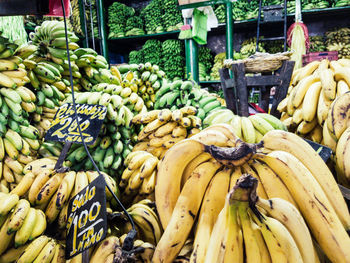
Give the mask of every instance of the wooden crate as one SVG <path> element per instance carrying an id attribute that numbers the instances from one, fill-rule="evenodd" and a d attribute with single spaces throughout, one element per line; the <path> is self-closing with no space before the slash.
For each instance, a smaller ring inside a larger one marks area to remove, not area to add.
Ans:
<path id="1" fill-rule="evenodd" d="M 325 59 L 327 59 L 331 61 L 334 60 L 338 60 L 338 52 L 336 51 L 326 51 L 322 52 L 314 52 L 303 55 L 302 59 L 303 61 L 303 66 L 304 66 L 313 61 L 319 61 Z"/>

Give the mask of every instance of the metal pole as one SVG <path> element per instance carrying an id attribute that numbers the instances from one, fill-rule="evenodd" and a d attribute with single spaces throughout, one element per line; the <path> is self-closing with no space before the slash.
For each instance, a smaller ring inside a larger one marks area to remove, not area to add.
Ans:
<path id="1" fill-rule="evenodd" d="M 101 52 L 102 54 L 106 59 L 108 62 L 108 54 L 107 37 L 105 21 L 105 17 L 103 0 L 96 0 L 96 1 L 98 16 L 100 22 L 99 24 L 100 30 L 101 36 L 100 34 L 101 40 L 101 45 L 102 49 Z"/>
<path id="2" fill-rule="evenodd" d="M 261 16 L 262 6 L 262 0 L 260 0 L 259 3 L 258 19 L 257 24 L 257 32 L 256 47 L 256 52 L 259 52 L 259 47 L 258 43 L 259 45 L 260 31 Z"/>
<path id="3" fill-rule="evenodd" d="M 196 42 L 192 39 L 186 39 L 185 42 L 186 62 L 186 70 L 187 76 L 188 78 L 192 77 L 194 81 L 199 82 L 199 74 L 198 55 L 198 46 Z M 191 23 L 191 19 L 186 19 L 186 24 L 190 24 Z"/>
<path id="4" fill-rule="evenodd" d="M 233 19 L 232 8 L 232 4 L 231 2 L 227 2 L 226 5 L 226 58 L 229 59 L 233 59 L 233 24 L 234 26 Z"/>
<path id="5" fill-rule="evenodd" d="M 85 42 L 83 42 L 84 47 L 89 47 L 89 40 L 87 27 L 86 20 L 86 13 L 84 0 L 79 0 L 79 2 L 80 18 L 83 34 L 84 34 Z"/>

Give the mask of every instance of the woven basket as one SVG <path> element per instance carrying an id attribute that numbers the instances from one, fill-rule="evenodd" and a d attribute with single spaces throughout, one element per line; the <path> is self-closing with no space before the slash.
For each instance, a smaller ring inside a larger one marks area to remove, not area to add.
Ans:
<path id="1" fill-rule="evenodd" d="M 278 69 L 282 66 L 283 61 L 291 59 L 290 58 L 290 52 L 288 52 L 283 53 L 273 54 L 259 53 L 255 54 L 250 57 L 246 59 L 232 61 L 234 60 L 227 60 L 223 63 L 225 67 L 231 67 L 233 63 L 234 64 L 240 63 L 244 63 L 245 67 L 245 71 L 248 73 L 258 73 L 269 72 L 274 71 Z"/>

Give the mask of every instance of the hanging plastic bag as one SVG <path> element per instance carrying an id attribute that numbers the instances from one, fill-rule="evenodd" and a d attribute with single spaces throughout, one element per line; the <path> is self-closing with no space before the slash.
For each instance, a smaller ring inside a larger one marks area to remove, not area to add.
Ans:
<path id="1" fill-rule="evenodd" d="M 208 16 L 203 12 L 197 9 L 196 8 L 193 12 L 193 28 L 192 32 L 193 38 L 198 44 L 203 45 L 207 44 L 207 24 Z"/>
<path id="2" fill-rule="evenodd" d="M 61 0 L 49 0 L 49 13 L 44 16 L 52 16 L 59 17 L 63 17 L 63 11 L 61 3 Z M 70 16 L 70 8 L 71 10 L 70 1 L 68 0 L 63 0 L 65 8 L 65 12 L 67 18 L 68 17 Z"/>

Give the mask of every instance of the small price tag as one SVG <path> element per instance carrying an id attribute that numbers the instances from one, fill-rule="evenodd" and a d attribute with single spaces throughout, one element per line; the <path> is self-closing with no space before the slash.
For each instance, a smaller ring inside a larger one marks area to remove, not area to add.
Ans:
<path id="1" fill-rule="evenodd" d="M 57 111 L 48 131 L 46 132 L 45 140 L 49 140 L 56 141 L 78 143 L 83 144 L 82 139 L 80 135 L 77 123 L 74 117 L 74 111 L 73 104 L 68 103 L 61 106 Z M 93 144 L 96 139 L 101 128 L 103 122 L 105 118 L 107 111 L 106 107 L 102 105 L 76 104 L 77 112 L 81 130 L 86 144 Z"/>
<path id="2" fill-rule="evenodd" d="M 106 184 L 103 176 L 99 176 L 86 187 L 80 191 L 77 195 L 70 200 L 67 214 L 68 218 L 67 227 L 66 250 L 66 259 L 69 259 L 79 254 L 103 240 L 105 238 L 107 231 L 106 197 L 105 190 Z"/>

